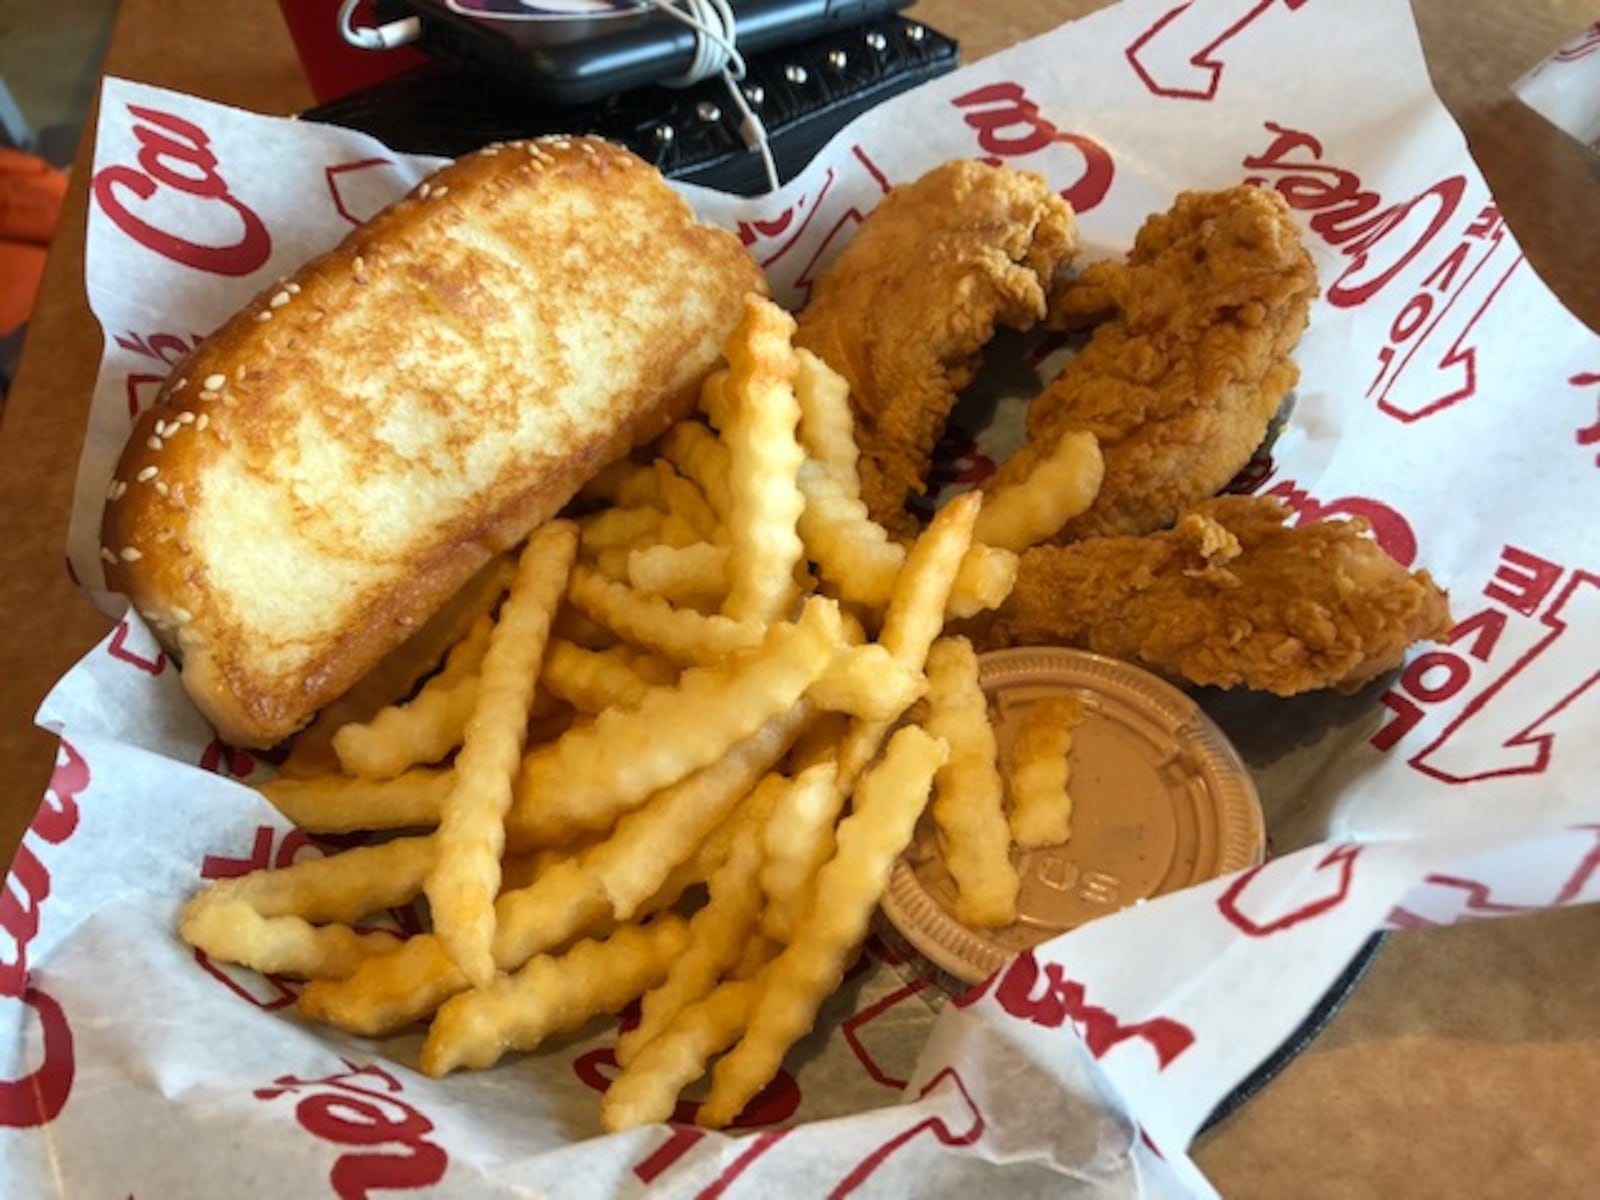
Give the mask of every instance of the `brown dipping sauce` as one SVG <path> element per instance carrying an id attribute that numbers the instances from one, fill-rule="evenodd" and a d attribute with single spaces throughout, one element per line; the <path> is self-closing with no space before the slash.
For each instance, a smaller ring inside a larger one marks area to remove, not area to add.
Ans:
<path id="1" fill-rule="evenodd" d="M 980 680 L 989 702 L 1004 767 L 1021 712 L 1045 696 L 1064 693 L 1078 698 L 1085 713 L 1073 730 L 1068 791 L 1072 801 L 1071 838 L 1061 845 L 1011 853 L 1019 871 L 1018 921 L 996 930 L 971 930 L 954 920 L 955 887 L 941 860 L 931 816 L 924 816 L 883 900 L 883 912 L 906 941 L 941 970 L 969 983 L 991 976 L 1012 954 L 1129 905 L 1253 865 L 1264 857 L 1265 835 L 1260 805 L 1250 773 L 1223 734 L 1186 694 L 1137 667 L 1087 652 L 1037 646 L 993 652 L 980 656 Z"/>

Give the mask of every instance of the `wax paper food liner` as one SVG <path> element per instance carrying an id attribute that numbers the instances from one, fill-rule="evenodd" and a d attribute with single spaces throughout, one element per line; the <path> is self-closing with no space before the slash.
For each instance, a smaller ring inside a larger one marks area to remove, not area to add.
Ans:
<path id="1" fill-rule="evenodd" d="M 1512 89 L 1522 101 L 1591 150 L 1600 154 L 1600 22 L 1599 20 L 1514 84 Z"/>
<path id="2" fill-rule="evenodd" d="M 1184 1150 L 1209 1109 L 1287 1036 L 1374 929 L 1431 925 L 1600 899 L 1596 654 L 1600 646 L 1600 537 L 1592 520 L 1600 445 L 1600 342 L 1561 308 L 1530 270 L 1436 97 L 1403 0 L 1248 5 L 1144 0 L 1107 10 L 892 101 L 857 121 L 779 195 L 751 201 L 692 191 L 703 214 L 737 229 L 785 302 L 802 304 L 819 270 L 888 188 L 951 156 L 989 157 L 1045 173 L 1079 209 L 1087 259 L 1124 252 L 1141 220 L 1183 189 L 1256 181 L 1290 200 L 1324 288 L 1297 356 L 1303 375 L 1285 432 L 1240 486 L 1280 496 L 1303 518 L 1363 515 L 1396 559 L 1429 567 L 1450 590 L 1458 623 L 1446 644 L 1419 648 L 1402 671 L 1353 697 L 1203 696 L 1253 766 L 1276 852 L 1265 866 L 1132 908 L 1028 953 L 951 1004 L 874 942 L 742 1128 L 711 1135 L 684 1123 L 601 1136 L 596 1097 L 611 1072 L 615 1022 L 600 1022 L 546 1052 L 437 1082 L 416 1073 L 417 1035 L 374 1043 L 309 1026 L 293 1014 L 294 984 L 216 966 L 184 947 L 171 932 L 178 905 L 201 881 L 318 852 L 238 780 L 271 765 L 219 744 L 185 699 L 175 672 L 134 613 L 58 685 L 40 719 L 63 737 L 55 777 L 11 871 L 0 918 L 0 1194 L 77 1196 L 670 1195 L 1211 1195 Z M 87 292 L 107 338 L 80 474 L 71 555 L 79 580 L 98 586 L 97 514 L 129 422 L 200 333 L 416 182 L 431 165 L 344 131 L 253 115 L 115 80 L 105 89 L 92 184 Z M 973 478 L 1017 427 L 1006 409 L 977 429 L 958 426 L 940 456 L 941 482 Z M 1357 87 L 1331 64 L 1356 62 L 1372 84 Z"/>

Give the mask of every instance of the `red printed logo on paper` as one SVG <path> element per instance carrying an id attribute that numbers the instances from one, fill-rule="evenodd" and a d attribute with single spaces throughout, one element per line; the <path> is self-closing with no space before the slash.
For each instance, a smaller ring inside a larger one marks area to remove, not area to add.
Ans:
<path id="1" fill-rule="evenodd" d="M 881 1059 L 880 1052 L 874 1049 L 873 1025 L 927 988 L 927 981 L 920 979 L 914 979 L 843 1020 L 841 1031 L 852 1052 L 865 1073 L 878 1084 L 896 1091 L 903 1089 L 908 1082 Z M 889 1043 L 898 1047 L 898 1039 Z"/>
<path id="2" fill-rule="evenodd" d="M 155 649 L 153 655 L 132 648 L 127 644 L 132 631 L 128 620 L 125 616 L 114 630 L 106 649 L 109 656 L 153 677 L 161 675 L 167 664 L 167 657 L 159 649 Z M 146 633 L 143 638 L 153 646 L 153 639 Z"/>
<path id="3" fill-rule="evenodd" d="M 812 227 L 812 222 L 841 177 L 835 167 L 829 165 L 815 193 L 803 193 L 773 217 L 738 222 L 737 231 L 741 243 L 765 270 L 784 259 Z M 855 146 L 852 157 L 881 192 L 887 192 L 890 185 L 876 166 L 860 147 Z M 862 218 L 858 211 L 850 209 L 842 219 L 858 223 Z M 825 236 L 823 243 L 824 248 L 831 238 Z"/>
<path id="4" fill-rule="evenodd" d="M 1269 121 L 1264 126 L 1274 138 L 1265 151 L 1242 160 L 1250 182 L 1275 189 L 1295 211 L 1310 213 L 1309 228 L 1348 259 L 1350 263 L 1325 291 L 1328 302 L 1338 307 L 1354 307 L 1372 298 L 1416 259 L 1444 228 L 1461 202 L 1466 186 L 1465 176 L 1451 175 L 1402 202 L 1388 203 L 1365 186 L 1356 172 L 1324 161 L 1324 147 L 1314 135 Z"/>
<path id="5" fill-rule="evenodd" d="M 1210 0 L 1181 3 L 1161 16 L 1126 49 L 1126 59 L 1150 92 L 1163 97 L 1209 101 L 1216 96 L 1225 70 L 1227 45 L 1275 8 L 1291 13 L 1303 7 L 1308 0 Z"/>
<path id="6" fill-rule="evenodd" d="M 871 209 L 851 204 L 816 237 L 803 264 L 795 276 L 795 286 L 799 293 L 799 307 L 808 303 L 820 266 L 830 260 L 843 246 Z M 760 234 L 761 226 L 741 225 L 741 239 L 765 268 L 791 253 L 800 253 L 798 246 L 807 239 L 805 235 L 811 230 L 821 228 L 812 224 L 810 218 L 820 206 L 823 197 L 835 181 L 831 167 L 815 203 L 801 217 L 801 224 L 791 236 L 783 237 L 783 231 L 789 226 L 777 224 L 786 220 L 782 215 L 769 227 L 779 231 L 775 236 L 783 239 L 774 252 L 764 252 L 760 242 L 750 240 L 751 232 Z M 852 163 L 862 172 L 868 185 L 877 189 L 880 195 L 888 193 L 893 185 L 860 145 L 853 145 L 849 158 L 842 160 L 847 167 Z"/>
<path id="7" fill-rule="evenodd" d="M 1445 637 L 1445 646 L 1414 657 L 1381 701 L 1395 716 L 1370 739 L 1373 746 L 1386 751 L 1426 720 L 1430 710 L 1464 695 L 1469 698 L 1432 740 L 1408 760 L 1412 768 L 1442 782 L 1458 785 L 1492 779 L 1543 774 L 1555 760 L 1561 738 L 1587 738 L 1600 720 L 1600 665 L 1585 650 L 1584 633 L 1600 626 L 1600 574 L 1570 569 L 1521 547 L 1508 545 L 1482 594 L 1490 603 L 1460 620 Z"/>
<path id="8" fill-rule="evenodd" d="M 447 1152 L 430 1137 L 436 1126 L 402 1095 L 402 1084 L 391 1073 L 373 1064 L 361 1066 L 343 1059 L 347 1071 L 311 1081 L 287 1075 L 252 1093 L 257 1099 L 271 1102 L 282 1096 L 296 1096 L 295 1115 L 297 1122 L 315 1137 L 342 1149 L 328 1176 L 334 1192 L 342 1200 L 370 1200 L 375 1192 L 415 1190 L 428 1187 L 443 1178 L 449 1163 Z"/>
<path id="9" fill-rule="evenodd" d="M 1600 21 L 1596 23 L 1553 55 L 1551 61 L 1563 63 L 1577 62 L 1595 53 L 1600 52 Z"/>
<path id="10" fill-rule="evenodd" d="M 124 384 L 129 417 L 133 419 L 152 403 L 159 388 L 167 377 L 169 370 L 199 343 L 202 335 L 194 334 L 186 338 L 177 334 L 164 332 L 146 335 L 128 331 L 113 336 L 118 347 L 142 358 L 151 360 L 156 365 L 149 370 L 129 371 Z"/>
<path id="11" fill-rule="evenodd" d="M 937 1090 L 954 1097 L 959 1107 L 954 1123 L 944 1115 L 937 1114 L 924 1117 L 883 1142 L 860 1161 L 829 1194 L 832 1200 L 852 1194 L 875 1173 L 890 1156 L 925 1133 L 931 1133 L 940 1144 L 948 1146 L 971 1146 L 981 1138 L 986 1128 L 986 1122 L 965 1083 L 953 1067 L 946 1067 L 934 1076 L 919 1092 L 918 1099 L 925 1099 Z"/>
<path id="12" fill-rule="evenodd" d="M 203 769 L 234 779 L 246 779 L 253 775 L 263 762 L 278 765 L 288 758 L 288 749 L 283 747 L 267 750 L 248 750 L 233 746 L 214 737 L 201 753 L 198 764 Z"/>
<path id="13" fill-rule="evenodd" d="M 1251 868 L 1237 877 L 1218 899 L 1218 909 L 1228 922 L 1248 936 L 1259 938 L 1269 937 L 1324 915 L 1340 907 L 1348 897 L 1353 878 L 1355 863 L 1361 851 L 1359 846 L 1347 845 L 1334 848 L 1316 865 L 1318 887 L 1312 896 L 1284 909 L 1270 897 L 1262 898 L 1260 893 L 1270 890 L 1257 887 L 1257 883 L 1274 864 L 1270 863 Z M 1284 871 L 1273 871 L 1273 879 L 1281 877 Z"/>
<path id="14" fill-rule="evenodd" d="M 1592 423 L 1578 427 L 1574 436 L 1574 442 L 1582 449 L 1595 449 L 1594 465 L 1600 468 L 1600 372 L 1583 372 L 1571 376 L 1567 382 L 1579 389 L 1592 389 L 1596 412 L 1595 418 Z"/>
<path id="15" fill-rule="evenodd" d="M 1549 898 L 1533 902 L 1510 902 L 1495 897 L 1493 888 L 1484 882 L 1453 875 L 1435 873 L 1426 877 L 1421 888 L 1408 897 L 1408 904 L 1432 909 L 1434 904 L 1424 905 L 1420 901 L 1431 901 L 1435 904 L 1452 903 L 1458 906 L 1453 913 L 1424 916 L 1410 908 L 1398 906 L 1388 915 L 1387 922 L 1391 927 L 1404 929 L 1425 928 L 1459 924 L 1474 920 L 1539 911 L 1593 900 L 1583 894 L 1600 875 L 1600 826 L 1582 826 L 1570 832 L 1579 836 L 1582 853 L 1578 860 Z"/>
<path id="16" fill-rule="evenodd" d="M 780 1070 L 776 1077 L 752 1099 L 731 1125 L 735 1128 L 751 1128 L 777 1124 L 790 1119 L 799 1107 L 802 1097 L 798 1084 L 788 1071 Z M 619 1070 L 613 1049 L 608 1046 L 585 1052 L 573 1061 L 573 1072 L 584 1084 L 598 1093 L 604 1093 Z M 697 1118 L 700 1106 L 698 1102 L 679 1100 L 669 1121 L 691 1127 Z"/>
<path id="17" fill-rule="evenodd" d="M 1483 207 L 1454 246 L 1430 272 L 1393 318 L 1377 356 L 1377 373 L 1367 392 L 1383 413 L 1404 423 L 1414 422 L 1471 397 L 1478 389 L 1478 351 L 1474 340 L 1481 323 L 1524 258 L 1508 236 L 1498 209 L 1491 203 Z"/>
<path id="18" fill-rule="evenodd" d="M 1085 985 L 1067 978 L 1060 963 L 1050 962 L 1041 965 L 1031 950 L 1026 950 L 989 979 L 955 1001 L 962 1007 L 971 1005 L 993 990 L 995 1001 L 1010 1016 L 1052 1029 L 1071 1022 L 1081 1035 L 1096 1060 L 1129 1039 L 1143 1041 L 1155 1053 L 1160 1069 L 1164 1069 L 1194 1043 L 1194 1034 L 1188 1026 L 1173 1019 L 1159 1016 L 1127 1025 L 1108 1009 L 1089 1003 Z"/>
<path id="19" fill-rule="evenodd" d="M 352 226 L 359 226 L 374 216 L 396 198 L 405 189 L 399 166 L 387 158 L 375 157 L 325 167 L 325 180 L 334 210 Z"/>
<path id="20" fill-rule="evenodd" d="M 88 764 L 69 742 L 60 741 L 55 768 L 39 810 L 21 844 L 0 895 L 0 932 L 13 944 L 12 952 L 0 956 L 0 998 L 18 1002 L 29 1011 L 38 1031 L 37 1065 L 24 1077 L 0 1080 L 0 1128 L 32 1128 L 46 1125 L 62 1112 L 70 1094 L 75 1073 L 74 1041 L 67 1017 L 59 1002 L 29 982 L 28 949 L 38 932 L 41 910 L 51 891 L 51 875 L 40 849 L 64 844 L 77 829 L 80 815 L 78 798 L 91 782 Z"/>
<path id="21" fill-rule="evenodd" d="M 962 111 L 963 122 L 977 133 L 977 142 L 991 164 L 999 165 L 1002 161 L 1051 151 L 1059 155 L 1063 149 L 1080 164 L 1075 181 L 1060 192 L 1079 214 L 1091 210 L 1101 202 L 1109 190 L 1114 176 L 1114 162 L 1109 152 L 1098 142 L 1084 134 L 1062 130 L 1042 115 L 1036 103 L 1028 97 L 1022 85 L 1012 82 L 991 83 L 952 99 L 951 104 Z"/>
<path id="22" fill-rule="evenodd" d="M 187 119 L 149 107 L 129 104 L 128 112 L 134 120 L 133 134 L 139 145 L 135 165 L 117 164 L 100 169 L 90 182 L 93 200 L 120 231 L 162 257 L 200 271 L 234 277 L 252 274 L 266 263 L 273 247 L 267 228 L 255 211 L 233 194 L 221 171 L 208 134 Z M 193 240 L 197 213 L 227 210 L 226 232 L 205 241 Z"/>
<path id="23" fill-rule="evenodd" d="M 1295 514 L 1295 524 L 1312 523 L 1333 519 L 1355 518 L 1367 521 L 1377 544 L 1400 565 L 1409 567 L 1415 562 L 1418 550 L 1417 538 L 1408 518 L 1387 503 L 1370 497 L 1346 496 L 1324 501 L 1313 497 L 1293 480 L 1274 480 L 1275 469 L 1269 468 L 1264 473 L 1244 482 L 1240 490 L 1277 498 Z"/>
<path id="24" fill-rule="evenodd" d="M 935 1075 L 918 1093 L 918 1099 L 936 1098 L 947 1111 L 921 1117 L 869 1150 L 827 1194 L 833 1200 L 854 1194 L 897 1150 L 929 1133 L 940 1145 L 960 1147 L 975 1144 L 985 1132 L 986 1122 L 963 1080 L 954 1068 L 946 1067 Z M 705 1185 L 693 1193 L 697 1200 L 714 1200 L 724 1194 L 793 1130 L 781 1129 L 758 1134 L 741 1143 L 740 1148 Z M 711 1134 L 691 1127 L 678 1126 L 645 1158 L 634 1167 L 635 1177 L 648 1186 L 679 1164 L 689 1152 Z M 675 1191 L 684 1192 L 687 1185 L 681 1181 L 674 1183 Z"/>

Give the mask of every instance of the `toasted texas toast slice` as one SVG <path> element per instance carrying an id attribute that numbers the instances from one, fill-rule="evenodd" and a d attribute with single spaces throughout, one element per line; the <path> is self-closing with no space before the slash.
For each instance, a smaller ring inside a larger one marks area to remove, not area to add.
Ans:
<path id="1" fill-rule="evenodd" d="M 226 739 L 245 746 L 270 746 L 299 728 L 416 628 L 478 569 L 554 513 L 600 468 L 686 413 L 750 292 L 765 290 L 759 270 L 732 234 L 697 223 L 687 206 L 645 162 L 596 138 L 501 144 L 449 165 L 292 278 L 262 293 L 175 369 L 153 408 L 139 419 L 116 471 L 102 528 L 108 585 L 126 593 L 180 660 L 188 691 Z"/>

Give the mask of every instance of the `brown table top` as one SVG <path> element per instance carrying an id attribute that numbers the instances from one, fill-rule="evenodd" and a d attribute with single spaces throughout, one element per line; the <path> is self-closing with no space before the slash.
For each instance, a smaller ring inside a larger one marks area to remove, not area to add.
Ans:
<path id="1" fill-rule="evenodd" d="M 1589 1196 L 1600 1162 L 1591 1113 L 1600 1091 L 1600 907 L 1392 937 L 1365 982 L 1323 1035 L 1253 1102 L 1197 1144 L 1195 1157 L 1229 1197 Z M 78 170 L 0 433 L 0 509 L 19 519 L 0 543 L 0 764 L 0 861 L 7 857 L 38 802 L 53 756 L 53 740 L 32 727 L 32 715 L 49 687 L 108 627 L 66 578 L 63 554 L 74 470 L 101 344 L 82 292 L 86 172 Z M 1471 148 L 1529 260 L 1561 299 L 1592 327 L 1600 328 L 1600 242 L 1593 225 L 1600 208 L 1600 161 L 1512 99 L 1508 85 L 1596 16 L 1591 0 L 1414 0 L 1436 88 L 1466 132 Z M 218 5 L 205 0 L 123 0 L 105 71 L 265 112 L 290 113 L 311 101 L 275 4 Z M 915 13 L 961 40 L 967 62 L 1103 5 L 1092 0 L 922 0 Z"/>

